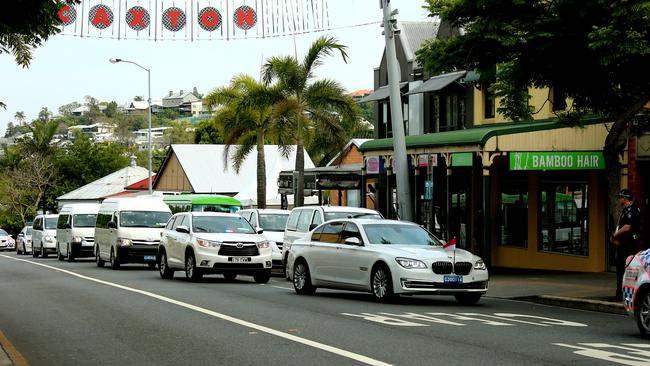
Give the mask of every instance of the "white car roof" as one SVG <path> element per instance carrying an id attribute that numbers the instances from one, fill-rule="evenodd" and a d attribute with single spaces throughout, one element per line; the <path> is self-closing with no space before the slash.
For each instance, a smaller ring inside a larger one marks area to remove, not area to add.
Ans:
<path id="1" fill-rule="evenodd" d="M 302 206 L 293 209 L 299 209 L 308 208 L 314 209 L 321 208 L 325 212 L 336 212 L 369 213 L 378 213 L 378 211 L 372 209 L 344 206 Z"/>
<path id="2" fill-rule="evenodd" d="M 287 210 L 275 209 L 258 209 L 256 210 L 260 213 L 258 214 L 270 214 L 289 215 L 290 213 L 291 212 Z"/>
<path id="3" fill-rule="evenodd" d="M 229 213 L 209 212 L 203 212 L 193 211 L 191 212 L 180 212 L 176 215 L 185 214 L 190 214 L 193 216 L 207 216 L 222 217 L 226 217 L 243 218 L 239 215 L 234 213 Z"/>

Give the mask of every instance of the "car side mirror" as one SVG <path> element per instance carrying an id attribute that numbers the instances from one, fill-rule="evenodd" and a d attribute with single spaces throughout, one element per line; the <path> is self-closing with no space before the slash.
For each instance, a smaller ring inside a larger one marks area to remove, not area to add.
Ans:
<path id="1" fill-rule="evenodd" d="M 69 223 L 65 223 L 63 226 L 63 229 L 71 229 L 71 225 Z"/>
<path id="2" fill-rule="evenodd" d="M 356 237 L 350 237 L 345 239 L 345 244 L 354 245 L 360 246 L 361 245 L 361 241 Z"/>
<path id="3" fill-rule="evenodd" d="M 109 221 L 107 225 L 108 228 L 113 229 L 117 229 L 117 223 L 114 221 Z"/>
<path id="4" fill-rule="evenodd" d="M 255 227 L 257 228 L 255 230 L 257 234 L 262 234 L 264 232 L 263 228 L 259 227 Z"/>
<path id="5" fill-rule="evenodd" d="M 311 231 L 315 229 L 317 226 L 318 228 L 318 224 L 311 224 L 309 227 L 309 231 Z"/>
<path id="6" fill-rule="evenodd" d="M 24 237 L 24 235 L 25 234 L 21 233 L 19 234 L 18 235 L 19 239 L 20 238 Z"/>
<path id="7" fill-rule="evenodd" d="M 181 225 L 176 228 L 176 231 L 180 233 L 184 233 L 189 234 L 189 232 L 190 232 L 188 227 L 184 225 Z"/>

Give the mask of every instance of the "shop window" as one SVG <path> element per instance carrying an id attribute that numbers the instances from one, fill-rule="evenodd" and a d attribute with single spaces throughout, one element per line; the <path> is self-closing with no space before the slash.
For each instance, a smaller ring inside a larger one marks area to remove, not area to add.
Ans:
<path id="1" fill-rule="evenodd" d="M 527 182 L 522 181 L 520 182 L 503 182 L 499 196 L 499 209 L 497 218 L 499 235 L 499 244 L 503 246 L 508 246 L 526 248 L 528 244 L 528 197 Z"/>
<path id="2" fill-rule="evenodd" d="M 588 185 L 583 183 L 574 183 L 572 184 L 543 184 L 541 189 L 540 222 L 540 251 L 583 256 L 589 256 L 588 247 Z"/>
<path id="3" fill-rule="evenodd" d="M 360 191 L 355 189 L 356 190 L 347 190 L 346 193 L 347 200 L 346 205 L 350 207 L 360 207 Z"/>

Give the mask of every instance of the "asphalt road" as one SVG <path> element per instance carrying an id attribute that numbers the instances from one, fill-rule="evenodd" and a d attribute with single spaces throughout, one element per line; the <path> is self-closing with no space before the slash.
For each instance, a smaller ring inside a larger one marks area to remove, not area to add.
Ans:
<path id="1" fill-rule="evenodd" d="M 650 363 L 650 342 L 639 337 L 632 320 L 623 316 L 552 307 L 486 297 L 476 306 L 458 306 L 452 298 L 427 296 L 404 297 L 394 304 L 376 304 L 368 294 L 319 289 L 315 296 L 298 296 L 283 278 L 275 277 L 266 285 L 255 284 L 249 276 L 228 283 L 220 276 L 209 276 L 201 283 L 188 283 L 178 271 L 173 280 L 162 280 L 157 272 L 140 265 L 128 265 L 117 271 L 96 267 L 93 261 L 60 262 L 55 259 L 35 259 L 10 253 L 0 253 L 0 331 L 29 365 L 355 365 L 363 364 L 428 365 L 602 365 L 611 364 L 646 365 Z"/>

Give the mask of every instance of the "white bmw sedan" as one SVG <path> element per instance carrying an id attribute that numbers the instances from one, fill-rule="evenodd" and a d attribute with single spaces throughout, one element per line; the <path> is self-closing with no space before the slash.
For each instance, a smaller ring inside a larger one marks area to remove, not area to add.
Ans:
<path id="1" fill-rule="evenodd" d="M 319 287 L 371 292 L 377 300 L 386 301 L 400 294 L 434 294 L 453 295 L 460 304 L 476 304 L 488 289 L 489 274 L 482 259 L 465 250 L 445 251 L 443 243 L 417 224 L 391 220 L 342 219 L 327 222 L 317 227 L 303 238 L 295 241 L 290 250 L 287 270 L 298 294 L 312 294 Z"/>

